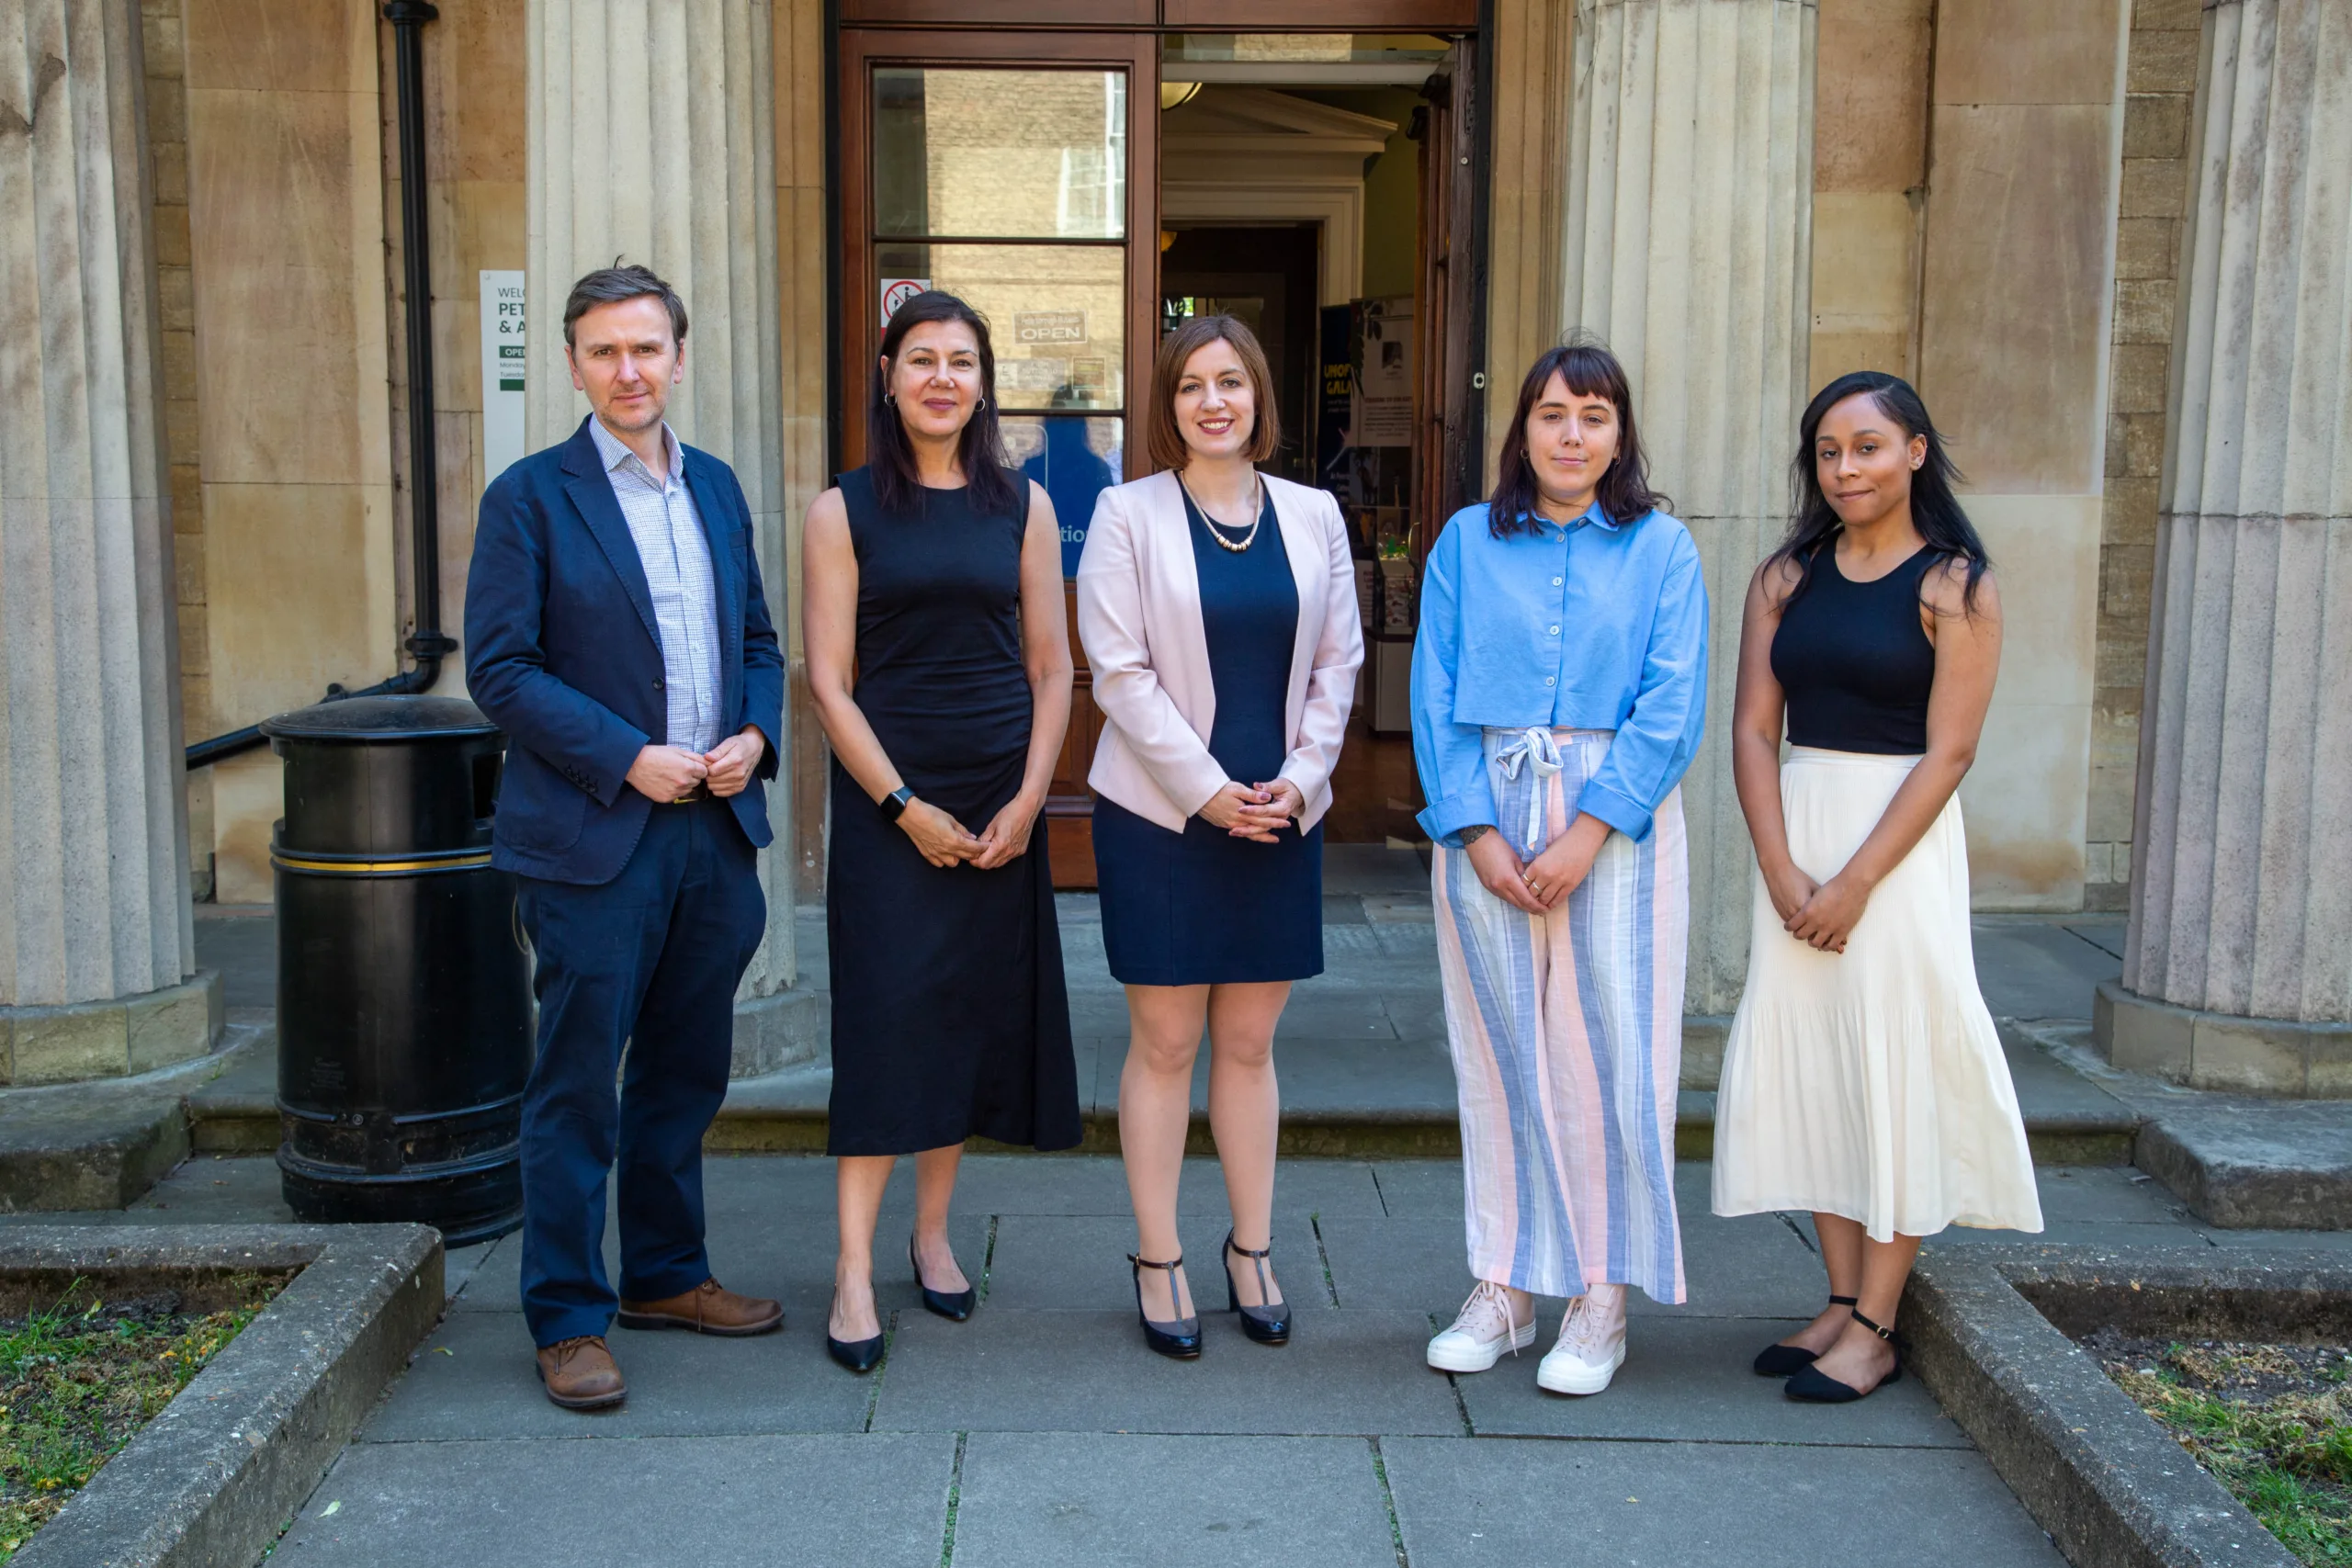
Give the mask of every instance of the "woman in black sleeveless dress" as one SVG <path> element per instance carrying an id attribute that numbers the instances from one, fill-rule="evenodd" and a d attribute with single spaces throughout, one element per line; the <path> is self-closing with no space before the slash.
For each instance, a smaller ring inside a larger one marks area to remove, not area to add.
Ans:
<path id="1" fill-rule="evenodd" d="M 1953 468 L 1915 389 L 1889 374 L 1859 371 L 1830 383 L 1804 412 L 1797 467 L 1804 502 L 1789 539 L 1758 569 L 1747 599 L 1733 731 L 1735 777 L 1758 860 L 1747 982 L 1726 1043 L 1716 1123 L 1713 1206 L 1718 1214 L 1813 1211 L 1831 1303 L 1811 1323 L 1757 1357 L 1758 1373 L 1788 1377 L 1792 1399 L 1849 1403 L 1900 1374 L 1892 1339 L 1899 1301 L 1921 1239 L 1951 1224 L 2038 1231 L 2041 1223 L 2030 1154 L 2006 1060 L 1973 968 L 1965 838 L 1956 790 L 1973 761 L 1997 672 L 2002 616 L 1984 550 L 1952 491 Z"/>
<path id="2" fill-rule="evenodd" d="M 869 413 L 869 463 L 811 504 L 805 534 L 805 628 L 811 694 L 832 750 L 828 908 L 833 1077 L 827 1149 L 838 1158 L 839 1252 L 828 1348 L 842 1364 L 864 1371 L 879 1360 L 883 1337 L 872 1290 L 872 1241 L 883 1191 L 898 1155 L 917 1156 L 917 1213 L 910 1260 L 926 1308 L 961 1321 L 974 1295 L 949 1247 L 945 1222 L 963 1143 L 971 1135 L 1046 1149 L 1074 1147 L 1081 1135 L 1063 968 L 1045 838 L 1035 830 L 1069 717 L 1072 673 L 1063 605 L 1058 528 L 1045 492 L 1005 467 L 993 402 L 993 360 L 984 322 L 959 299 L 934 291 L 903 304 L 882 340 L 882 375 Z"/>

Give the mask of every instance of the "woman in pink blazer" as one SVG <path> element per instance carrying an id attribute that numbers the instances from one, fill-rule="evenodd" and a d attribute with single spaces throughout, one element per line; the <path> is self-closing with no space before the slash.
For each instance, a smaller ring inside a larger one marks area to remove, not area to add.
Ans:
<path id="1" fill-rule="evenodd" d="M 1077 576 L 1078 622 L 1105 724 L 1090 774 L 1104 942 L 1112 975 L 1127 987 L 1133 1032 L 1119 1091 L 1121 1137 L 1139 1237 L 1131 1260 L 1147 1344 L 1180 1359 L 1199 1355 L 1202 1336 L 1182 1270 L 1175 1214 L 1195 1056 L 1204 1027 L 1212 1042 L 1208 1108 L 1234 1220 L 1220 1260 L 1243 1332 L 1261 1344 L 1285 1344 L 1291 1319 L 1271 1269 L 1271 1217 L 1279 1109 L 1271 1043 L 1292 983 L 1322 972 L 1320 829 L 1363 653 L 1348 536 L 1330 496 L 1257 471 L 1280 443 L 1267 360 L 1249 329 L 1227 316 L 1193 319 L 1161 342 L 1145 430 L 1157 473 L 1100 495 Z"/>

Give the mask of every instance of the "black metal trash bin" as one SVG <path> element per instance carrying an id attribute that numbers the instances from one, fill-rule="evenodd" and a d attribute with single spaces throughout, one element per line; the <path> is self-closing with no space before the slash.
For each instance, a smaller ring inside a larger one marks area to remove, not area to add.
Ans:
<path id="1" fill-rule="evenodd" d="M 498 1236 L 520 1224 L 519 1110 L 532 1055 L 529 969 L 511 875 L 491 868 L 491 822 L 505 739 L 471 703 L 447 697 L 381 695 L 325 703 L 272 718 L 261 727 L 284 761 L 284 813 L 272 846 L 277 915 L 280 1150 L 284 1198 L 298 1218 L 314 1222 L 415 1221 L 435 1225 L 452 1247 Z"/>

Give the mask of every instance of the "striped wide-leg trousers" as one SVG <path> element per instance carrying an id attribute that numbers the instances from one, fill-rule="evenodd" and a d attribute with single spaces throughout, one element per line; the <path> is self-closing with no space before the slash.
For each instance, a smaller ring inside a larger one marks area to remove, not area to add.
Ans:
<path id="1" fill-rule="evenodd" d="M 1546 1296 L 1576 1296 L 1600 1282 L 1635 1285 L 1658 1303 L 1679 1303 L 1686 1295 L 1673 1183 L 1674 1126 L 1680 1050 L 1689 902 L 1687 845 L 1678 790 L 1657 809 L 1651 832 L 1639 841 L 1611 831 L 1583 884 L 1544 918 L 1532 917 L 1486 890 L 1464 851 L 1437 847 L 1432 874 L 1437 938 L 1464 1150 L 1468 1263 L 1473 1276 Z M 1486 753 L 1502 831 L 1525 862 L 1568 828 L 1575 801 L 1607 753 L 1611 730 L 1487 730 Z"/>

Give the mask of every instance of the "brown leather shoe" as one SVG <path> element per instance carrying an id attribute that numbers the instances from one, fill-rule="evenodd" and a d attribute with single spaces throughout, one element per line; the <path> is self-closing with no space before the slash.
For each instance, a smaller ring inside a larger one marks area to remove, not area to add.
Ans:
<path id="1" fill-rule="evenodd" d="M 678 1329 L 725 1337 L 747 1337 L 772 1332 L 783 1326 L 784 1312 L 779 1301 L 749 1297 L 724 1289 L 712 1278 L 692 1290 L 664 1300 L 650 1302 L 621 1301 L 616 1320 L 619 1325 L 630 1329 Z"/>
<path id="2" fill-rule="evenodd" d="M 626 1397 L 625 1381 L 602 1336 L 568 1338 L 537 1351 L 537 1367 L 548 1399 L 560 1407 L 576 1410 L 594 1410 L 619 1404 Z"/>

